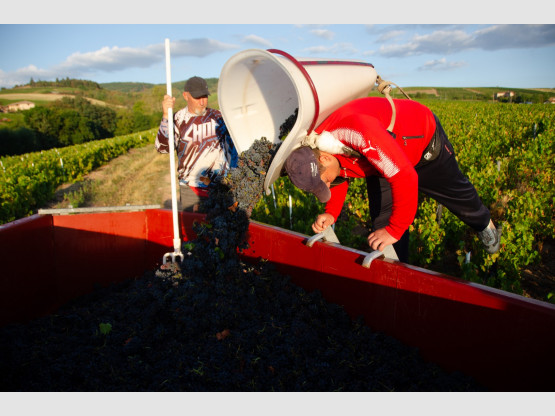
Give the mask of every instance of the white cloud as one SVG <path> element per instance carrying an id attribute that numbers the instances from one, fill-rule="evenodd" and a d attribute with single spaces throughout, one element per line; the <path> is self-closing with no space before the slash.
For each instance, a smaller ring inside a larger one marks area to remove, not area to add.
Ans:
<path id="1" fill-rule="evenodd" d="M 335 35 L 334 32 L 331 31 L 326 29 L 312 29 L 314 30 L 309 31 L 316 36 L 322 38 L 329 40 L 331 40 L 333 39 Z"/>
<path id="2" fill-rule="evenodd" d="M 51 78 L 53 77 L 54 72 L 40 69 L 33 65 L 29 65 L 12 72 L 7 72 L 0 70 L 0 87 L 10 87 L 16 85 L 21 85 L 25 84 L 29 82 L 32 77 L 35 80 Z"/>
<path id="3" fill-rule="evenodd" d="M 442 59 L 433 60 L 425 62 L 422 66 L 417 69 L 423 71 L 444 71 L 451 70 L 466 66 L 466 62 L 448 62 L 446 58 L 440 58 Z"/>
<path id="4" fill-rule="evenodd" d="M 105 72 L 112 72 L 135 68 L 146 68 L 164 61 L 165 53 L 164 44 L 153 44 L 142 48 L 120 47 L 103 47 L 95 51 L 87 52 L 76 52 L 72 54 L 63 62 L 49 69 L 40 69 L 33 65 L 10 72 L 0 72 L 0 86 L 9 86 L 28 83 L 31 77 L 37 80 L 47 80 L 57 78 L 77 78 L 100 71 Z M 204 57 L 219 52 L 238 48 L 238 46 L 221 42 L 213 39 L 203 38 L 199 39 L 181 40 L 171 42 L 170 57 Z"/>
<path id="5" fill-rule="evenodd" d="M 367 50 L 369 51 L 365 51 L 360 54 L 363 56 L 374 56 L 376 55 L 376 51 L 374 50 Z"/>
<path id="6" fill-rule="evenodd" d="M 430 34 L 422 35 L 416 35 L 408 42 L 404 44 L 388 45 L 381 45 L 379 53 L 384 56 L 410 56 L 424 54 L 449 54 L 472 47 L 472 37 L 462 30 L 446 31 L 436 31 Z"/>
<path id="7" fill-rule="evenodd" d="M 388 57 L 404 57 L 425 54 L 452 54 L 471 49 L 494 50 L 548 46 L 555 44 L 555 25 L 525 25 L 514 24 L 510 25 L 496 25 L 478 29 L 470 32 L 463 30 L 459 25 L 450 30 L 446 29 L 436 30 L 431 33 L 423 35 L 416 34 L 405 43 L 382 45 L 379 50 L 380 55 Z M 379 38 L 383 41 L 388 40 L 386 32 Z"/>
<path id="8" fill-rule="evenodd" d="M 217 40 L 205 38 L 198 38 L 200 39 L 180 40 L 175 42 L 176 47 L 175 54 L 173 49 L 174 47 L 172 41 L 172 55 L 181 57 L 185 56 L 204 57 L 216 53 L 229 50 L 236 49 L 239 47 L 236 45 L 224 43 Z M 155 48 L 161 47 L 161 45 L 152 45 Z"/>
<path id="9" fill-rule="evenodd" d="M 543 46 L 555 45 L 555 25 L 495 25 L 475 32 L 474 37 L 474 42 L 476 46 L 486 50 L 491 50 L 515 48 L 544 47 Z"/>
<path id="10" fill-rule="evenodd" d="M 327 46 L 323 46 L 323 45 L 305 48 L 305 52 L 306 51 L 312 54 L 331 54 L 336 55 L 345 54 L 349 55 L 358 53 L 358 51 L 351 43 L 345 42 L 343 43 L 336 43 L 332 45 Z"/>
<path id="11" fill-rule="evenodd" d="M 62 63 L 55 68 L 61 71 L 74 72 L 84 70 L 118 71 L 123 68 L 136 67 L 146 67 L 151 66 L 154 62 L 158 62 L 162 59 L 164 50 L 162 44 L 157 47 L 150 46 L 143 49 L 123 47 L 104 47 L 95 51 L 83 53 L 77 52 L 72 54 Z M 171 52 L 172 56 L 177 52 L 174 46 Z"/>
<path id="12" fill-rule="evenodd" d="M 243 40 L 244 43 L 251 43 L 264 47 L 271 47 L 272 43 L 268 40 L 256 35 L 252 34 L 244 37 Z"/>
<path id="13" fill-rule="evenodd" d="M 377 42 L 385 42 L 390 40 L 391 39 L 396 38 L 404 34 L 406 32 L 402 30 L 392 30 L 384 33 L 378 37 Z"/>

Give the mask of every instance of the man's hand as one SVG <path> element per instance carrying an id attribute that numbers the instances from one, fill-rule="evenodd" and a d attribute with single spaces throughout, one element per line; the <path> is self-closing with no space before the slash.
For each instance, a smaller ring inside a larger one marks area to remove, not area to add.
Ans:
<path id="1" fill-rule="evenodd" d="M 391 236 L 385 229 L 386 228 L 381 228 L 371 233 L 368 237 L 368 241 L 369 245 L 373 250 L 377 250 L 382 251 L 384 250 L 386 246 L 396 243 L 398 240 Z"/>
<path id="2" fill-rule="evenodd" d="M 162 103 L 163 113 L 163 118 L 168 118 L 168 110 L 169 108 L 173 108 L 175 104 L 175 97 L 172 97 L 168 95 L 164 95 L 164 98 Z"/>
<path id="3" fill-rule="evenodd" d="M 325 213 L 324 214 L 320 214 L 312 225 L 312 228 L 315 233 L 319 233 L 325 230 L 326 228 L 334 223 L 334 218 L 331 214 Z"/>

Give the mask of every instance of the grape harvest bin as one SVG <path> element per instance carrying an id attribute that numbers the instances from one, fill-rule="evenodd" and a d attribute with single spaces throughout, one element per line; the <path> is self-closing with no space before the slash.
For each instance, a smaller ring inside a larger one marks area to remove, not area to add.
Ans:
<path id="1" fill-rule="evenodd" d="M 263 258 L 273 262 L 281 273 L 290 275 L 293 282 L 307 290 L 319 289 L 327 301 L 341 305 L 354 318 L 362 315 L 372 329 L 393 336 L 405 344 L 419 348 L 422 358 L 435 362 L 448 371 L 460 371 L 475 378 L 478 382 L 493 391 L 553 391 L 555 387 L 555 306 L 545 303 L 390 260 L 375 259 L 368 270 L 360 265 L 366 253 L 327 242 L 316 242 L 311 248 L 305 244 L 308 236 L 252 221 L 249 230 L 249 247 L 241 255 L 246 262 Z M 164 254 L 173 250 L 172 211 L 165 209 L 148 209 L 128 212 L 111 212 L 62 215 L 38 214 L 0 226 L 0 255 L 3 271 L 0 278 L 0 326 L 15 322 L 22 322 L 51 313 L 68 301 L 93 290 L 95 284 L 106 285 L 113 282 L 140 276 L 146 271 L 158 267 Z M 203 215 L 180 213 L 179 218 L 183 242 L 195 238 L 192 228 L 193 221 L 203 219 Z"/>

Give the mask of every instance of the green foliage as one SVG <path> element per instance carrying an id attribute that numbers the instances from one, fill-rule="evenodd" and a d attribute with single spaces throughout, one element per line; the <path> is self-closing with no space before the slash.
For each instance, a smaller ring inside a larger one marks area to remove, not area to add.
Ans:
<path id="1" fill-rule="evenodd" d="M 87 201 L 89 195 L 93 192 L 94 186 L 93 182 L 89 180 L 85 180 L 82 184 L 77 190 L 69 192 L 65 197 L 68 201 L 70 206 L 74 208 L 78 208 L 79 207 L 84 206 Z"/>
<path id="2" fill-rule="evenodd" d="M 108 90 L 114 91 L 118 91 L 127 93 L 132 92 L 142 92 L 147 90 L 153 87 L 153 84 L 149 83 L 131 82 L 113 82 L 111 83 L 104 83 L 100 84 L 101 88 Z"/>
<path id="3" fill-rule="evenodd" d="M 105 336 L 107 336 L 112 330 L 112 324 L 110 323 L 100 323 L 99 326 L 100 333 Z"/>
<path id="4" fill-rule="evenodd" d="M 38 106 L 30 110 L 23 112 L 23 127 L 15 128 L 0 128 L 0 155 L 14 155 L 49 149 L 56 147 L 64 147 L 96 140 L 143 131 L 158 127 L 161 119 L 161 112 L 148 115 L 145 101 L 137 101 L 133 106 L 133 110 L 121 110 L 117 112 L 109 107 L 94 105 L 84 98 L 79 96 L 74 99 L 67 97 L 44 106 Z"/>
<path id="5" fill-rule="evenodd" d="M 323 207 L 312 194 L 309 194 L 297 188 L 290 182 L 289 178 L 285 176 L 277 179 L 273 185 L 273 193 L 263 196 L 253 210 L 251 217 L 254 220 L 274 225 L 306 234 L 311 234 L 311 225 L 315 217 Z M 294 202 L 294 217 L 290 215 L 289 200 L 289 195 L 291 195 L 291 201 Z"/>
<path id="6" fill-rule="evenodd" d="M 32 150 L 39 150 L 56 146 L 61 147 L 112 137 L 116 126 L 116 112 L 108 107 L 95 106 L 83 98 L 77 97 L 76 99 L 66 98 L 43 107 L 39 106 L 24 112 L 25 125 L 36 134 L 41 142 L 48 143 L 48 146 L 38 146 Z M 11 154 L 4 149 L 0 149 L 0 154 Z"/>
<path id="7" fill-rule="evenodd" d="M 437 114 L 455 149 L 461 170 L 473 183 L 485 205 L 489 208 L 496 225 L 503 225 L 500 252 L 492 255 L 485 251 L 475 232 L 444 208 L 439 222 L 437 202 L 420 194 L 417 216 L 410 228 L 410 262 L 417 266 L 433 268 L 449 265 L 449 274 L 520 294 L 523 269 L 541 262 L 541 247 L 544 242 L 555 238 L 554 206 L 555 202 L 555 106 L 539 104 L 531 105 L 506 105 L 488 102 L 451 102 L 427 100 L 426 104 Z M 253 212 L 253 219 L 309 235 L 313 234 L 311 225 L 318 214 L 325 210 L 312 195 L 297 190 L 286 177 L 275 181 L 276 207 L 272 195 L 263 197 Z M 372 225 L 369 215 L 365 180 L 351 181 L 348 195 L 340 218 L 334 230 L 343 245 L 358 249 L 368 249 L 363 233 L 354 231 Z M 293 200 L 292 221 L 289 216 L 289 194 Z M 469 252 L 470 262 L 466 261 Z"/>
<path id="8" fill-rule="evenodd" d="M 320 203 L 313 194 L 305 192 L 294 186 L 286 175 L 277 179 L 273 185 L 273 192 L 263 196 L 253 210 L 251 218 L 254 220 L 292 230 L 307 235 L 313 235 L 312 225 L 317 216 L 324 212 L 325 204 Z M 352 232 L 354 228 L 366 226 L 368 219 L 368 204 L 366 198 L 366 183 L 364 179 L 354 179 L 351 183 L 343 211 L 347 214 L 342 216 L 341 220 L 336 223 L 334 230 L 339 240 L 343 245 L 359 249 L 367 248 L 366 235 L 355 234 Z M 291 196 L 291 208 L 288 202 Z"/>
<path id="9" fill-rule="evenodd" d="M 60 93 L 76 95 L 74 99 L 66 97 L 61 100 L 53 101 L 29 99 L 37 105 L 34 109 L 11 114 L 10 118 L 18 118 L 18 122 L 7 122 L 0 131 L 0 155 L 11 155 L 43 150 L 121 135 L 144 131 L 158 126 L 162 116 L 161 102 L 166 89 L 164 85 L 141 84 L 142 87 L 106 89 L 98 84 L 88 81 L 68 80 L 52 82 L 39 81 L 9 90 L 3 89 L 0 93 L 0 100 L 3 94 L 16 93 L 36 93 L 41 94 Z M 23 151 L 13 152 L 13 147 L 1 147 L 8 141 L 7 136 L 12 133 L 4 133 L 4 130 L 23 128 L 29 130 L 17 132 L 19 137 L 25 135 L 27 145 L 36 139 L 40 144 L 30 149 L 26 144 Z M 108 106 L 94 105 L 88 99 L 100 100 L 109 104 Z M 175 90 L 179 103 L 184 105 L 184 101 L 181 97 L 181 91 Z M 7 138 L 2 140 L 2 135 Z"/>
<path id="10" fill-rule="evenodd" d="M 451 87 L 403 87 L 403 90 L 414 100 L 453 101 L 459 100 L 464 101 L 494 102 L 499 103 L 512 103 L 516 104 L 523 103 L 528 103 L 543 104 L 551 97 L 555 97 L 555 90 L 519 89 L 499 87 L 449 88 Z M 406 98 L 398 89 L 394 88 L 391 94 L 393 98 Z M 504 97 L 497 98 L 497 94 L 506 92 L 508 91 L 514 92 L 514 96 L 506 98 Z M 368 95 L 373 96 L 383 96 L 379 91 L 374 90 Z"/>
<path id="11" fill-rule="evenodd" d="M 46 150 L 55 146 L 56 142 L 43 137 L 33 130 L 23 127 L 19 127 L 14 129 L 8 128 L 0 128 L 0 156 L 9 155 L 15 155 L 27 153 L 39 150 Z"/>
<path id="12" fill-rule="evenodd" d="M 156 131 L 151 130 L 142 134 L 135 134 L 90 142 L 63 148 L 31 153 L 20 156 L 0 157 L 0 224 L 8 222 L 31 215 L 37 209 L 53 198 L 56 188 L 63 183 L 81 181 L 84 175 L 101 166 L 110 160 L 126 152 L 131 148 L 143 146 L 153 143 Z M 73 197 L 77 205 L 81 196 L 76 193 Z"/>
<path id="13" fill-rule="evenodd" d="M 75 79 L 71 79 L 67 77 L 61 80 L 57 78 L 56 81 L 34 81 L 32 77 L 28 85 L 32 88 L 41 87 L 67 87 L 85 89 L 99 89 L 101 88 L 99 84 L 93 81 Z"/>

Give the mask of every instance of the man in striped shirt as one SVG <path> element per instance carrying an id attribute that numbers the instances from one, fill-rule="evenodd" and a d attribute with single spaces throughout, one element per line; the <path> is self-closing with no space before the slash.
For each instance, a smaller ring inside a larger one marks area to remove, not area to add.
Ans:
<path id="1" fill-rule="evenodd" d="M 186 107 L 174 113 L 174 136 L 175 148 L 178 157 L 177 170 L 180 189 L 180 198 L 182 210 L 193 212 L 199 212 L 201 208 L 200 202 L 208 197 L 208 191 L 210 182 L 219 175 L 225 175 L 230 168 L 236 167 L 237 159 L 237 152 L 228 133 L 220 111 L 207 107 L 209 91 L 206 81 L 202 78 L 196 76 L 187 80 L 184 88 L 183 97 L 187 103 Z M 159 153 L 169 153 L 168 124 L 168 109 L 175 107 L 175 98 L 165 94 L 162 104 L 163 110 L 163 116 L 155 143 L 155 147 Z"/>

